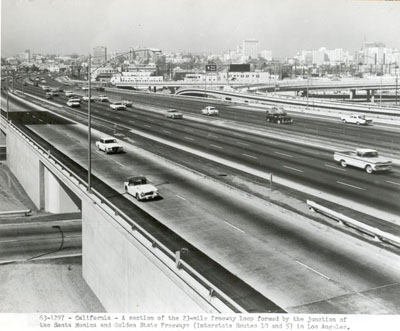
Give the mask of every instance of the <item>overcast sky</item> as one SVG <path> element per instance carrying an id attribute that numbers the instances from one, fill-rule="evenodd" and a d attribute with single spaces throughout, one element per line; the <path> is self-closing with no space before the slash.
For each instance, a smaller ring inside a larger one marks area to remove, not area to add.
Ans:
<path id="1" fill-rule="evenodd" d="M 389 47 L 400 48 L 400 1 L 301 0 L 1 0 L 1 56 L 15 55 L 26 49 L 36 53 L 67 54 L 75 53 L 87 55 L 94 46 L 103 45 L 111 51 L 127 51 L 131 47 L 141 46 L 158 48 L 165 52 L 195 52 L 220 53 L 229 49 L 233 50 L 245 39 L 256 38 L 259 42 L 259 50 L 272 50 L 274 57 L 289 57 L 303 49 L 317 49 L 325 45 L 328 49 L 343 48 L 352 52 L 359 49 L 364 41 L 381 41 Z"/>

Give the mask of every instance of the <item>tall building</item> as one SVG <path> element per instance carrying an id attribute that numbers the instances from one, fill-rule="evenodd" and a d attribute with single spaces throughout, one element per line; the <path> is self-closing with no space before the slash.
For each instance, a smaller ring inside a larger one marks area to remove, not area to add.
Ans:
<path id="1" fill-rule="evenodd" d="M 386 49 L 384 44 L 379 42 L 365 42 L 362 47 L 362 48 L 361 52 L 363 57 L 362 62 L 364 64 L 384 64 L 386 63 L 385 58 Z"/>
<path id="2" fill-rule="evenodd" d="M 96 46 L 98 47 L 94 47 L 93 52 L 92 64 L 95 65 L 100 65 L 107 61 L 107 48 L 104 46 Z"/>
<path id="3" fill-rule="evenodd" d="M 253 39 L 249 39 L 243 41 L 242 51 L 244 56 L 247 58 L 256 59 L 258 56 L 258 40 Z"/>
<path id="4" fill-rule="evenodd" d="M 261 51 L 260 56 L 261 54 L 261 57 L 269 61 L 272 61 L 272 51 L 264 50 L 265 51 Z"/>

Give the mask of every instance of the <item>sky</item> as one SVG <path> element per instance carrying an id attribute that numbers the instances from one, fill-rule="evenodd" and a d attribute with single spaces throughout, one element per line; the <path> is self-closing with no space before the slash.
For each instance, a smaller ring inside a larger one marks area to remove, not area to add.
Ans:
<path id="1" fill-rule="evenodd" d="M 259 43 L 259 50 L 271 50 L 274 57 L 292 57 L 300 50 L 324 47 L 328 49 L 342 48 L 352 52 L 360 49 L 364 41 L 383 42 L 388 47 L 400 49 L 400 1 L 310 0 L 1 0 L 1 56 L 6 57 L 18 54 L 27 49 L 34 53 L 51 54 L 87 54 L 96 46 L 106 46 L 110 52 L 115 51 L 120 52 L 129 51 L 130 47 L 150 47 L 160 49 L 164 52 L 219 53 L 229 50 L 234 50 L 245 39 L 257 39 Z"/>

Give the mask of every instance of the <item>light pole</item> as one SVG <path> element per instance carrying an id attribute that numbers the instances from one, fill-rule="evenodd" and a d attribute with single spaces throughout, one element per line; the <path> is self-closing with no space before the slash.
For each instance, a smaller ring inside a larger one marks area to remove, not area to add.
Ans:
<path id="1" fill-rule="evenodd" d="M 398 103 L 397 101 L 398 93 L 398 74 L 397 69 L 399 68 L 397 64 L 395 67 L 396 77 L 396 82 L 395 97 L 395 104 L 397 107 Z"/>

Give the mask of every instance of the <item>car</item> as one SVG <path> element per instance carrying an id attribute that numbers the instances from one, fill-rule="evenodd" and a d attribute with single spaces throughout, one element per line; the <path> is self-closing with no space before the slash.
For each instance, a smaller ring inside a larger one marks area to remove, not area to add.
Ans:
<path id="1" fill-rule="evenodd" d="M 82 86 L 81 88 L 82 90 L 86 91 L 90 88 L 87 86 Z"/>
<path id="2" fill-rule="evenodd" d="M 99 101 L 102 102 L 109 102 L 109 98 L 107 96 L 103 95 L 99 95 L 98 98 Z"/>
<path id="3" fill-rule="evenodd" d="M 70 91 L 65 91 L 65 96 L 68 97 L 74 94 L 74 92 Z"/>
<path id="4" fill-rule="evenodd" d="M 95 90 L 100 91 L 104 91 L 106 90 L 102 87 L 95 87 Z"/>
<path id="5" fill-rule="evenodd" d="M 46 92 L 45 96 L 47 100 L 48 99 L 52 99 L 53 97 L 53 96 L 52 92 Z"/>
<path id="6" fill-rule="evenodd" d="M 120 102 L 125 105 L 127 107 L 132 107 L 132 105 L 133 105 L 131 101 L 123 100 Z"/>
<path id="7" fill-rule="evenodd" d="M 41 88 L 45 91 L 50 91 L 51 90 L 50 86 L 46 85 L 42 85 Z"/>
<path id="8" fill-rule="evenodd" d="M 372 119 L 368 118 L 364 115 L 360 114 L 350 114 L 352 115 L 343 116 L 341 117 L 341 121 L 345 124 L 349 123 L 359 125 L 368 125 L 372 123 L 373 121 Z"/>
<path id="9" fill-rule="evenodd" d="M 82 98 L 82 96 L 77 94 L 73 94 L 69 96 L 68 99 L 78 99 L 80 102 Z"/>
<path id="10" fill-rule="evenodd" d="M 136 176 L 128 179 L 124 184 L 124 188 L 127 193 L 135 197 L 139 201 L 154 199 L 160 197 L 159 191 L 154 185 L 149 182 L 145 176 Z"/>
<path id="11" fill-rule="evenodd" d="M 71 98 L 67 101 L 66 105 L 67 103 L 67 106 L 72 107 L 80 107 L 80 100 L 81 99 Z"/>
<path id="12" fill-rule="evenodd" d="M 169 109 L 166 113 L 166 118 L 177 119 L 182 119 L 183 117 L 183 116 L 182 112 L 180 112 L 175 109 Z"/>
<path id="13" fill-rule="evenodd" d="M 114 110 L 126 110 L 126 106 L 120 102 L 115 102 L 110 104 L 110 108 L 112 108 Z"/>
<path id="14" fill-rule="evenodd" d="M 41 82 L 42 84 L 46 84 L 47 83 L 46 80 L 42 79 Z"/>
<path id="15" fill-rule="evenodd" d="M 201 112 L 203 115 L 214 116 L 218 116 L 219 114 L 219 112 L 215 107 L 211 106 L 207 106 L 201 110 Z"/>
<path id="16" fill-rule="evenodd" d="M 266 110 L 266 121 L 268 122 L 280 124 L 291 124 L 293 123 L 293 119 L 287 113 L 283 107 L 272 106 L 272 107 Z"/>
<path id="17" fill-rule="evenodd" d="M 84 96 L 82 97 L 82 101 L 88 102 L 87 101 L 89 100 L 89 96 Z M 91 98 L 90 98 L 92 102 L 96 100 L 96 97 L 95 96 L 91 96 Z"/>
<path id="18" fill-rule="evenodd" d="M 112 153 L 121 153 L 124 151 L 123 146 L 121 146 L 118 142 L 116 138 L 112 137 L 104 137 L 94 143 L 95 144 L 99 151 L 103 151 L 107 154 Z"/>
<path id="19" fill-rule="evenodd" d="M 54 89 L 51 89 L 49 93 L 53 94 L 51 95 L 54 96 L 59 96 L 59 94 L 58 90 Z"/>

